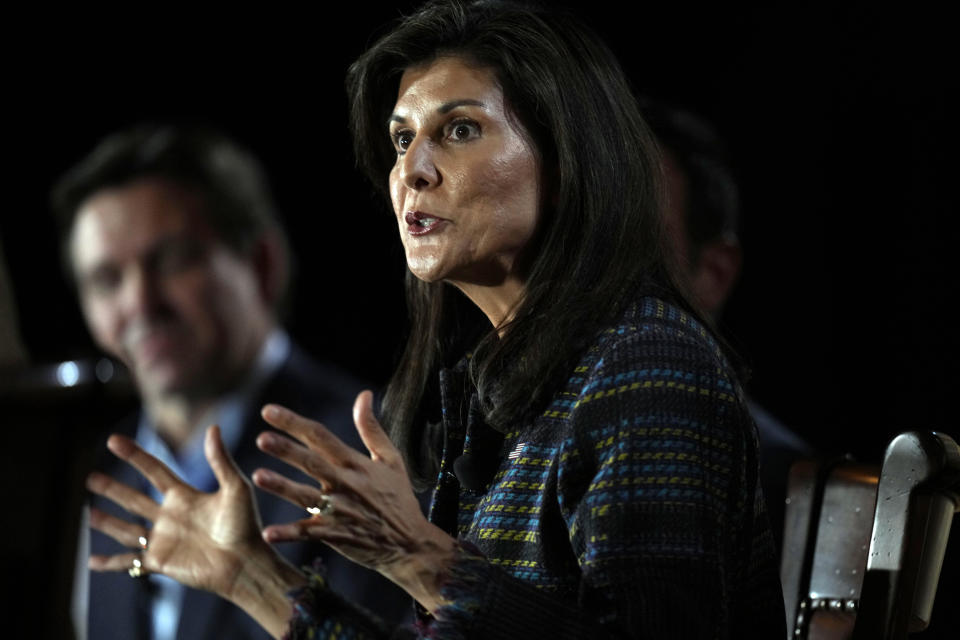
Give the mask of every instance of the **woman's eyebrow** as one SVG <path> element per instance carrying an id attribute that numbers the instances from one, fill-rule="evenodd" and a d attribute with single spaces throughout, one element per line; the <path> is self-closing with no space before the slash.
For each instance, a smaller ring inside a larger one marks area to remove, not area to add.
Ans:
<path id="1" fill-rule="evenodd" d="M 438 113 L 444 114 L 460 106 L 474 106 L 483 107 L 485 106 L 483 102 L 475 99 L 459 99 L 447 102 L 441 105 L 437 110 Z"/>
<path id="2" fill-rule="evenodd" d="M 445 114 L 454 109 L 461 106 L 475 106 L 483 108 L 486 105 L 482 101 L 474 99 L 456 99 L 444 103 L 437 108 L 436 113 Z M 393 112 L 388 119 L 388 123 L 395 122 L 406 125 L 407 119 Z"/>

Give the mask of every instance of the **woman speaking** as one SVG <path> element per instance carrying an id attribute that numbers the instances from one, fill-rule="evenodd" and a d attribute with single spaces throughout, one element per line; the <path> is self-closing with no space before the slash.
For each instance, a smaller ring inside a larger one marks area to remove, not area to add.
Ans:
<path id="1" fill-rule="evenodd" d="M 785 635 L 783 605 L 767 518 L 757 481 L 757 437 L 726 351 L 677 287 L 661 235 L 657 150 L 616 60 L 596 36 L 568 15 L 505 2 L 433 2 L 400 22 L 352 65 L 347 79 L 355 148 L 360 166 L 391 201 L 406 258 L 410 337 L 377 419 L 369 391 L 358 396 L 353 416 L 369 457 L 341 443 L 321 425 L 275 405 L 264 407 L 263 419 L 284 433 L 261 433 L 257 445 L 317 480 L 310 487 L 265 470 L 254 472 L 253 483 L 306 509 L 304 520 L 260 528 L 249 485 L 224 451 L 216 427 L 207 433 L 206 453 L 221 486 L 213 495 L 194 491 L 127 439 L 113 436 L 110 450 L 139 469 L 164 496 L 161 504 L 102 475 L 91 475 L 89 487 L 152 523 L 151 529 L 94 512 L 93 526 L 137 551 L 90 558 L 91 569 L 164 573 L 188 585 L 214 591 L 245 609 L 275 637 L 588 638 L 779 638 Z M 319 569 L 303 571 L 285 564 L 270 544 L 304 538 L 321 540 L 349 558 L 377 570 L 405 589 L 419 604 L 415 628 L 387 630 L 376 616 L 340 598 Z M 429 521 L 420 514 L 413 487 L 434 487 Z"/>

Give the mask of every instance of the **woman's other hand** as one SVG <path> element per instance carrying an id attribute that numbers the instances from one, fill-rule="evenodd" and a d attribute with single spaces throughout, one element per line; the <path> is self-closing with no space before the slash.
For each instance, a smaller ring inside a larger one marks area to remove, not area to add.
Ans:
<path id="1" fill-rule="evenodd" d="M 151 529 L 116 517 L 91 508 L 91 526 L 136 551 L 111 555 L 92 555 L 89 561 L 89 569 L 97 571 L 129 571 L 138 560 L 141 573 L 162 573 L 187 586 L 214 592 L 242 607 L 278 638 L 285 628 L 290 606 L 285 592 L 305 582 L 304 577 L 263 540 L 260 533 L 260 522 L 251 485 L 224 448 L 218 426 L 208 428 L 204 444 L 205 454 L 219 484 L 219 489 L 212 493 L 200 492 L 182 481 L 167 467 L 128 438 L 117 435 L 110 436 L 107 446 L 116 456 L 134 466 L 163 496 L 159 504 L 146 495 L 103 474 L 93 473 L 87 479 L 87 489 L 111 500 L 129 512 L 154 523 Z"/>
<path id="2" fill-rule="evenodd" d="M 320 487 L 299 483 L 265 469 L 259 469 L 252 475 L 255 484 L 305 509 L 328 505 L 322 512 L 292 523 L 268 526 L 263 533 L 264 539 L 271 542 L 307 539 L 321 540 L 351 560 L 378 571 L 402 587 L 430 611 L 441 605 L 439 587 L 456 551 L 456 541 L 423 517 L 400 454 L 373 415 L 371 391 L 364 391 L 356 399 L 353 415 L 357 430 L 370 455 L 366 456 L 345 444 L 322 425 L 276 405 L 265 406 L 261 415 L 270 424 L 296 439 L 265 431 L 258 437 L 257 444 L 264 451 L 299 469 L 316 480 Z"/>

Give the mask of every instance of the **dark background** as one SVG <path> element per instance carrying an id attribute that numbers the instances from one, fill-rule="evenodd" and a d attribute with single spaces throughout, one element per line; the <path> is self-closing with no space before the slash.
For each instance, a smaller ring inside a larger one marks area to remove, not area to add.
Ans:
<path id="1" fill-rule="evenodd" d="M 743 198 L 744 273 L 722 325 L 755 371 L 749 389 L 758 400 L 821 450 L 878 460 L 887 441 L 903 429 L 940 429 L 960 438 L 956 414 L 958 341 L 950 306 L 955 293 L 956 127 L 947 96 L 956 90 L 956 49 L 948 18 L 921 8 L 882 9 L 845 3 L 826 9 L 791 6 L 706 8 L 684 3 L 633 6 L 600 0 L 570 5 L 609 40 L 639 92 L 686 106 L 713 121 L 730 148 Z M 60 27 L 21 52 L 35 57 L 31 65 L 11 64 L 6 79 L 6 203 L 0 214 L 0 231 L 15 290 L 24 340 L 34 362 L 50 362 L 94 353 L 73 299 L 61 276 L 47 196 L 51 184 L 107 132 L 146 119 L 204 121 L 218 126 L 250 148 L 265 163 L 298 255 L 299 275 L 289 329 L 298 342 L 377 384 L 386 381 L 397 354 L 405 321 L 401 295 L 402 257 L 391 217 L 355 171 L 345 125 L 344 71 L 379 26 L 413 4 L 352 3 L 351 7 L 324 6 L 323 14 L 289 9 L 214 14 L 137 12 L 128 16 L 58 15 Z"/>

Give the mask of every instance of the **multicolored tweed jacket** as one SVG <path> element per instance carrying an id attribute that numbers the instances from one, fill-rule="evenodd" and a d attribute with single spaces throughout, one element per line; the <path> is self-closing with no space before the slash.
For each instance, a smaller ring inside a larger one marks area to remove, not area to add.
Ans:
<path id="1" fill-rule="evenodd" d="M 757 445 L 755 431 L 732 371 L 710 334 L 692 317 L 656 298 L 642 298 L 628 310 L 621 322 L 601 333 L 541 417 L 501 437 L 485 426 L 463 366 L 442 374 L 445 441 L 443 460 L 430 519 L 460 538 L 463 550 L 442 592 L 450 603 L 412 629 L 388 630 L 372 615 L 341 601 L 319 578 L 295 596 L 295 612 L 288 638 L 676 638 L 784 638 L 785 632 L 782 597 L 765 508 L 757 483 Z M 491 445 L 501 454 L 499 468 L 481 491 L 464 488 L 454 474 L 453 462 L 463 454 Z"/>

